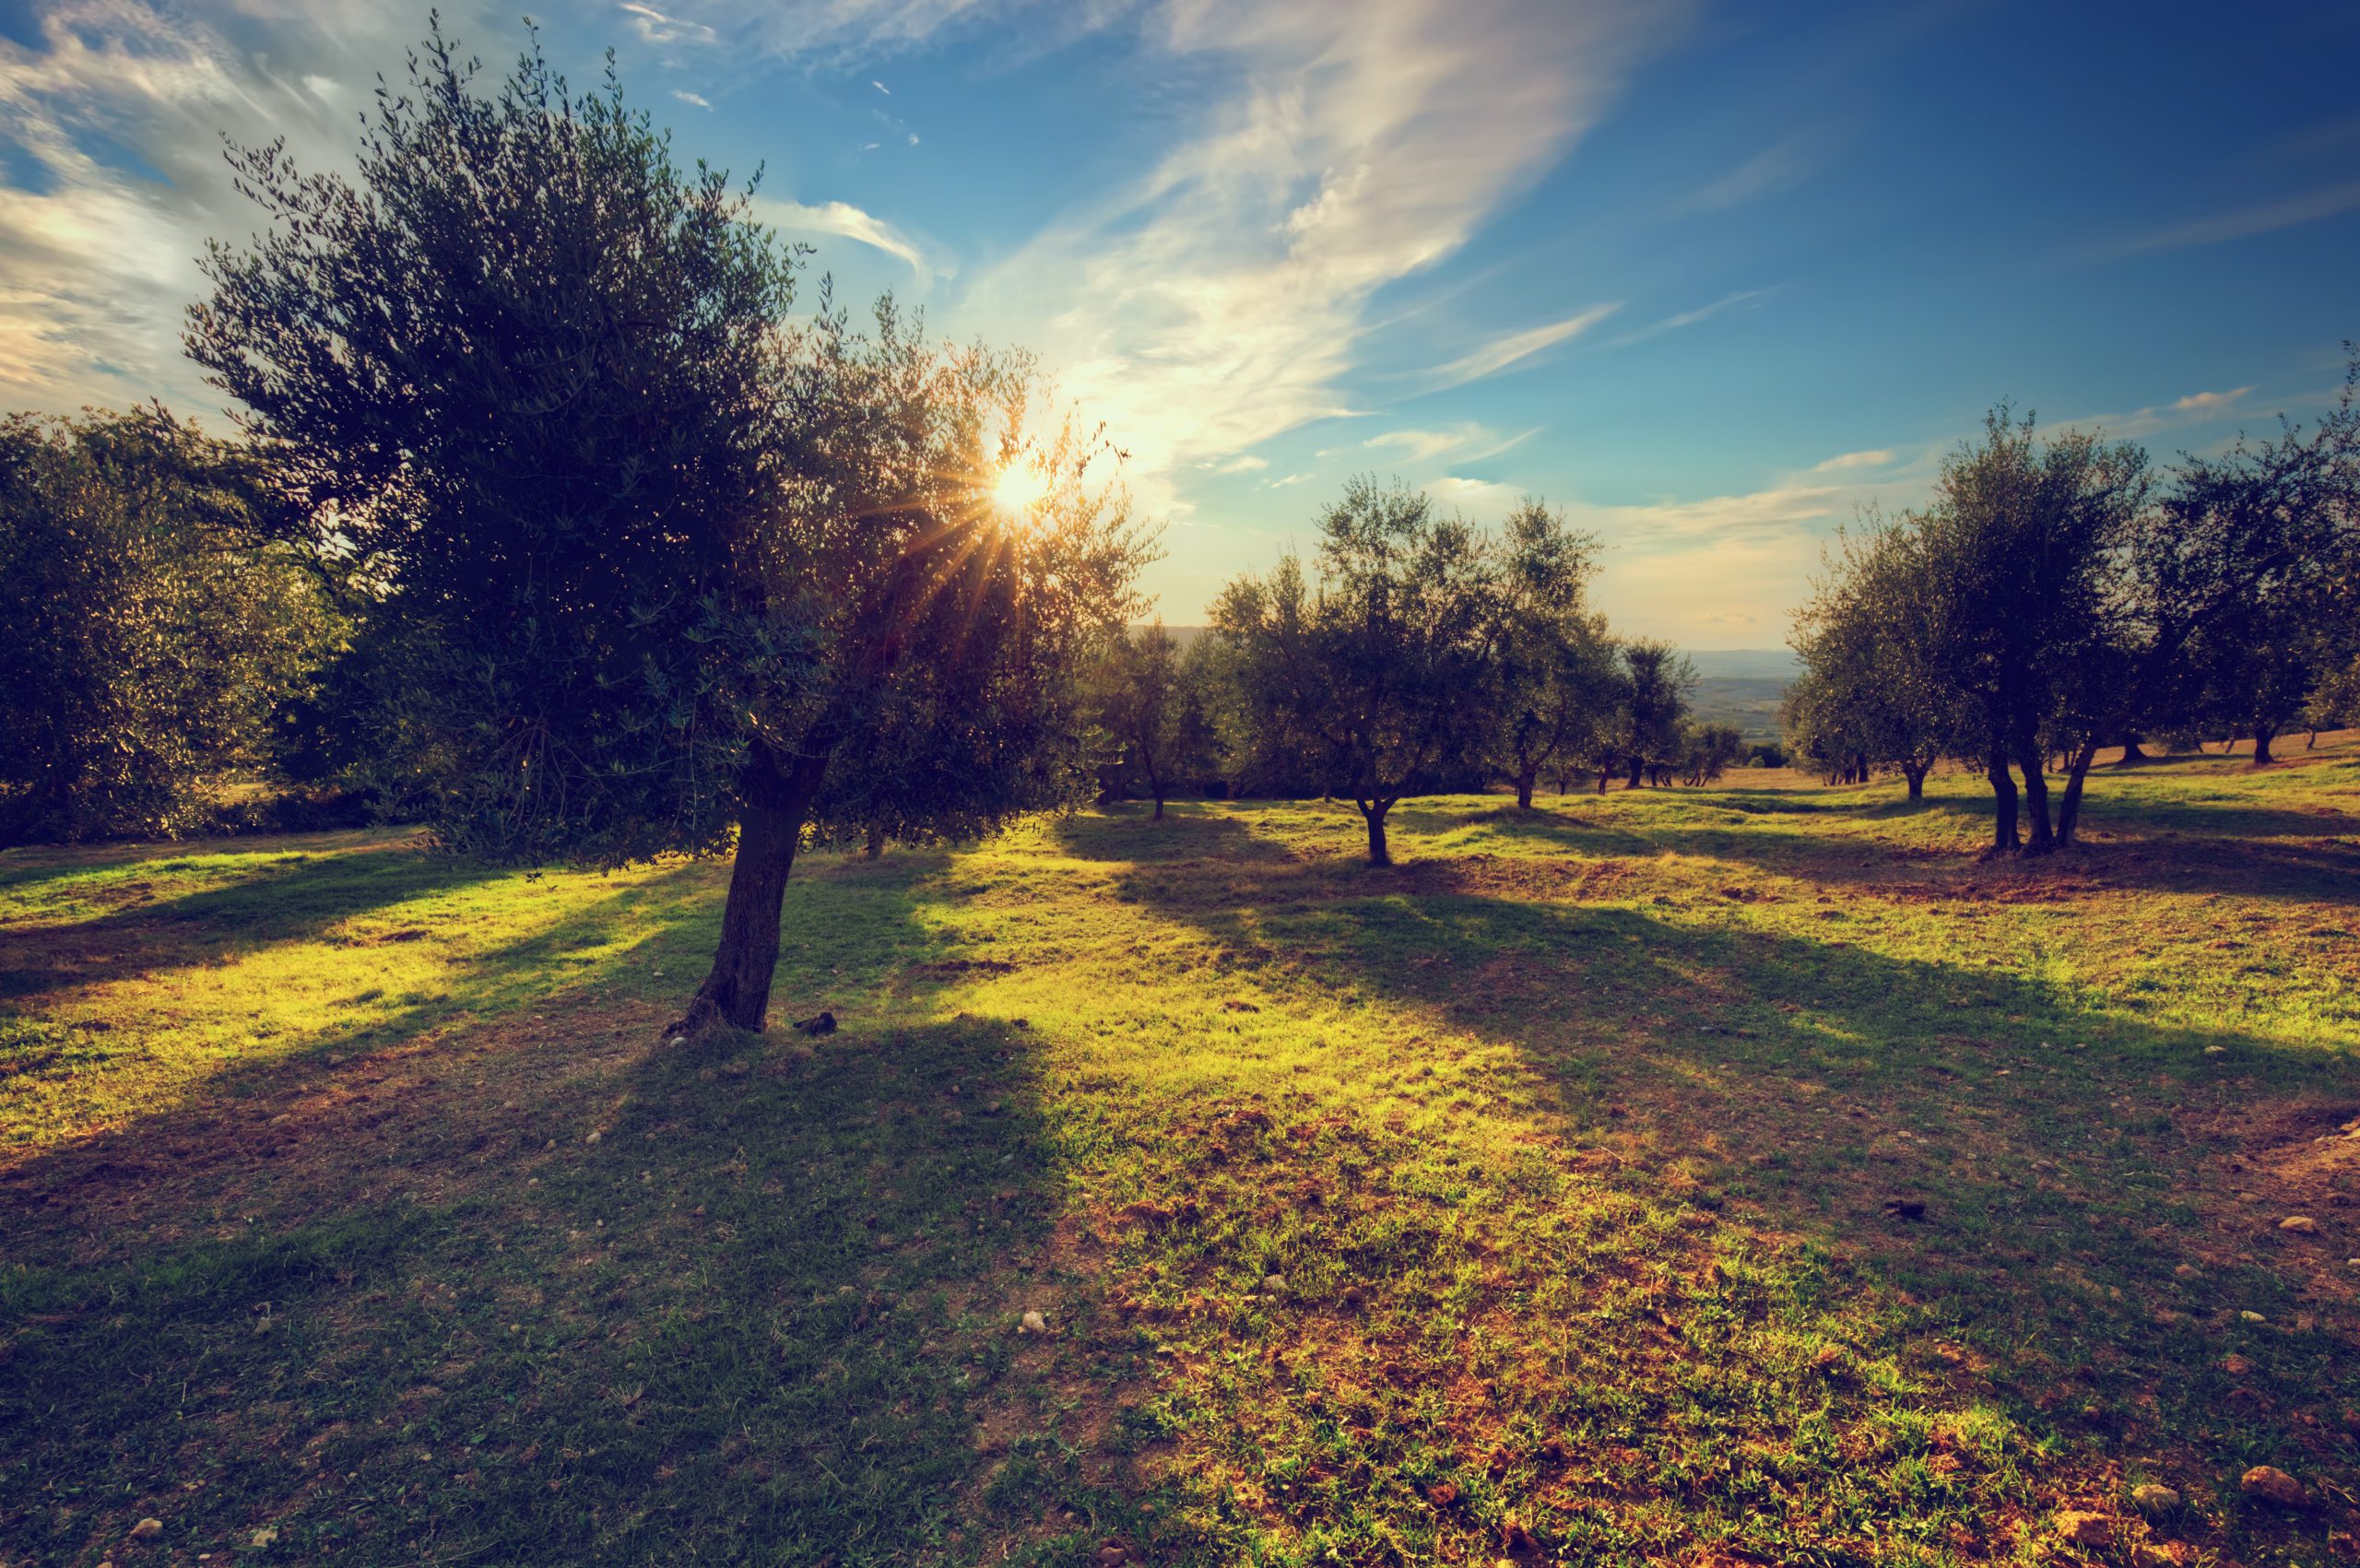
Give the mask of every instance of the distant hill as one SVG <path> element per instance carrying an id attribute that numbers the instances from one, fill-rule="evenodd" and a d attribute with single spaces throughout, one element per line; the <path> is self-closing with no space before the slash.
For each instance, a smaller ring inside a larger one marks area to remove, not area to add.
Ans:
<path id="1" fill-rule="evenodd" d="M 1778 713 L 1787 685 L 1800 673 L 1800 661 L 1789 649 L 1693 650 L 1688 655 L 1700 676 L 1693 700 L 1695 716 L 1700 722 L 1734 725 L 1750 742 L 1767 742 L 1780 738 Z"/>
<path id="2" fill-rule="evenodd" d="M 1687 654 L 1700 676 L 1788 681 L 1800 672 L 1800 661 L 1792 650 L 1777 649 L 1692 650 Z"/>
<path id="3" fill-rule="evenodd" d="M 1750 742 L 1776 741 L 1779 735 L 1778 712 L 1787 684 L 1800 672 L 1800 663 L 1792 651 L 1782 649 L 1694 650 L 1687 654 L 1700 676 L 1693 701 L 1698 722 L 1734 725 Z M 1184 649 L 1203 633 L 1203 627 L 1172 626 L 1165 629 Z"/>

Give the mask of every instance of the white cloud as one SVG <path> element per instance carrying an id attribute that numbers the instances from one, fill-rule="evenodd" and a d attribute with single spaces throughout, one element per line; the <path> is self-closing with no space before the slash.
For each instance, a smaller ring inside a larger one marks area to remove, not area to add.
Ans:
<path id="1" fill-rule="evenodd" d="M 1231 458 L 1200 463 L 1197 466 L 1217 476 L 1229 476 L 1266 470 L 1271 466 L 1267 458 L 1252 454 L 1241 454 Z"/>
<path id="2" fill-rule="evenodd" d="M 956 259 L 932 251 L 892 225 L 844 202 L 833 201 L 812 205 L 758 196 L 752 203 L 752 216 L 787 234 L 830 234 L 855 241 L 897 257 L 912 266 L 916 287 L 923 291 L 938 277 L 956 275 Z"/>
<path id="3" fill-rule="evenodd" d="M 1459 430 L 1437 431 L 1412 430 L 1404 430 L 1379 434 L 1363 442 L 1363 447 L 1397 454 L 1405 461 L 1421 462 L 1464 444 L 1466 438 L 1465 431 Z"/>
<path id="4" fill-rule="evenodd" d="M 1882 466 L 1894 462 L 1895 454 L 1887 449 L 1871 449 L 1843 454 L 1824 460 L 1814 466 L 1812 473 L 1826 473 L 1863 467 Z"/>
<path id="5" fill-rule="evenodd" d="M 1211 83 L 1200 121 L 1150 171 L 1100 203 L 1070 212 L 976 280 L 962 310 L 964 320 L 1033 347 L 1062 371 L 1063 388 L 1110 426 L 1144 474 L 1170 473 L 1205 455 L 1239 451 L 1307 421 L 1346 412 L 1338 383 L 1356 361 L 1373 294 L 1461 249 L 1499 206 L 1552 164 L 1602 111 L 1626 70 L 1669 27 L 1668 7 L 1604 0 L 1569 6 L 1560 0 L 1163 0 L 1137 13 L 1150 45 L 1198 62 Z M 1474 380 L 1564 340 L 1598 318 L 1594 312 L 1475 349 L 1449 367 L 1446 380 Z M 974 14 L 946 0 L 926 8 L 938 20 Z M 898 8 L 882 23 L 888 34 L 913 24 Z"/>
<path id="6" fill-rule="evenodd" d="M 1682 205 L 1684 209 L 1709 211 L 1726 209 L 1798 183 L 1811 173 L 1815 164 L 1811 139 L 1801 135 L 1789 135 L 1758 152 L 1694 192 Z"/>
<path id="7" fill-rule="evenodd" d="M 680 101 L 701 109 L 709 110 L 713 107 L 710 101 L 699 94 L 680 89 L 673 89 L 671 96 Z"/>
<path id="8" fill-rule="evenodd" d="M 1362 443 L 1364 448 L 1396 454 L 1402 462 L 1420 463 L 1446 453 L 1455 453 L 1459 463 L 1481 461 L 1505 452 L 1536 435 L 1541 427 L 1536 426 L 1504 438 L 1480 423 L 1464 422 L 1439 430 L 1402 430 L 1374 436 Z"/>
<path id="9" fill-rule="evenodd" d="M 881 81 L 872 80 L 869 84 L 879 93 L 890 97 L 891 91 Z"/>
<path id="10" fill-rule="evenodd" d="M 2360 181 L 2354 181 L 2296 195 L 2165 228 L 2096 250 L 2088 259 L 2095 261 L 2118 259 L 2150 253 L 2201 247 L 2291 228 L 2360 208 Z"/>
<path id="11" fill-rule="evenodd" d="M 1709 304 L 1663 319 L 1613 339 L 1610 347 L 1620 348 L 1633 345 L 1698 324 L 1731 308 L 1758 301 L 1768 297 L 1770 289 L 1750 289 L 1732 293 Z"/>
<path id="12" fill-rule="evenodd" d="M 2114 440 L 2133 440 L 2168 430 L 2230 416 L 2255 388 L 2249 385 L 2224 391 L 2204 391 L 2184 395 L 2168 404 L 2145 407 L 2126 414 L 2104 414 L 2066 421 L 2069 427 L 2094 430 Z"/>
<path id="13" fill-rule="evenodd" d="M 1267 482 L 1264 488 L 1276 489 L 1288 488 L 1310 481 L 1313 477 L 1307 473 L 1296 472 L 1277 479 Z"/>
<path id="14" fill-rule="evenodd" d="M 1456 386 L 1495 374 L 1543 350 L 1575 336 L 1614 312 L 1619 306 L 1608 304 L 1594 307 L 1568 319 L 1502 336 L 1434 371 L 1433 391 Z"/>
<path id="15" fill-rule="evenodd" d="M 1483 516 L 1504 511 L 1522 498 L 1526 491 L 1521 486 L 1455 476 L 1446 476 L 1430 481 L 1422 488 L 1439 501 L 1450 505 L 1473 511 Z"/>
<path id="16" fill-rule="evenodd" d="M 219 401 L 178 350 L 183 307 L 206 289 L 195 262 L 208 235 L 241 240 L 259 227 L 260 210 L 234 190 L 220 153 L 222 133 L 252 145 L 283 135 L 308 172 L 348 168 L 353 111 L 379 65 L 396 61 L 423 24 L 418 14 L 358 0 L 318 0 L 297 8 L 273 0 L 226 0 L 203 11 L 136 0 L 55 0 L 40 10 L 38 48 L 0 37 L 0 134 L 38 173 L 29 188 L 6 188 L 0 206 L 0 406 L 59 411 L 161 395 L 183 410 L 203 411 Z M 445 7 L 450 29 L 493 59 L 507 52 L 502 32 L 481 25 L 472 0 Z M 102 160 L 87 150 L 100 137 L 114 150 Z"/>
<path id="17" fill-rule="evenodd" d="M 666 45 L 682 42 L 707 45 L 718 43 L 718 35 L 714 28 L 702 22 L 674 17 L 637 0 L 624 0 L 620 8 L 632 18 L 633 25 L 643 41 L 655 45 Z"/>

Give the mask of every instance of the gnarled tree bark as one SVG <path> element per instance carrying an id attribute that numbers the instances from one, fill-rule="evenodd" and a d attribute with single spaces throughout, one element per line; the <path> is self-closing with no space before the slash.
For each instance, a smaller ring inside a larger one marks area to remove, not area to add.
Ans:
<path id="1" fill-rule="evenodd" d="M 783 901 L 802 831 L 825 772 L 827 758 L 796 758 L 784 762 L 760 747 L 747 765 L 738 839 L 714 966 L 684 1015 L 666 1030 L 668 1036 L 693 1034 L 718 1022 L 755 1032 L 762 1031 L 778 954 Z"/>

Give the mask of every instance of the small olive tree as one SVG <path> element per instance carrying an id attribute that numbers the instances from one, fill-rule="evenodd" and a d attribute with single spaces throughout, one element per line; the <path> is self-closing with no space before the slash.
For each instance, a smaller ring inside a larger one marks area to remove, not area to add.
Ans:
<path id="1" fill-rule="evenodd" d="M 1492 690 L 1485 698 L 1492 719 L 1486 751 L 1492 768 L 1514 787 L 1519 808 L 1531 809 L 1535 787 L 1547 770 L 1568 766 L 1591 748 L 1617 706 L 1616 645 L 1600 617 L 1587 608 L 1587 587 L 1595 572 L 1598 540 L 1575 529 L 1537 498 L 1528 498 L 1506 517 L 1498 542 Z"/>
<path id="2" fill-rule="evenodd" d="M 1484 742 L 1497 616 L 1496 577 L 1490 543 L 1460 519 L 1437 517 L 1426 494 L 1362 477 L 1320 518 L 1315 578 L 1291 555 L 1268 577 L 1242 576 L 1231 584 L 1211 609 L 1211 633 L 1233 645 L 1233 671 L 1245 686 L 1245 707 L 1291 744 L 1305 743 L 1333 787 L 1352 798 L 1365 823 L 1370 865 L 1390 866 L 1386 817 L 1422 772 L 1446 759 L 1474 755 Z"/>
<path id="3" fill-rule="evenodd" d="M 1152 819 L 1160 821 L 1175 782 L 1210 765 L 1213 753 L 1213 734 L 1195 677 L 1198 668 L 1182 656 L 1178 644 L 1159 619 L 1147 628 L 1120 630 L 1107 639 L 1088 674 L 1087 695 L 1090 714 L 1121 749 L 1121 765 L 1136 773 L 1153 799 Z"/>

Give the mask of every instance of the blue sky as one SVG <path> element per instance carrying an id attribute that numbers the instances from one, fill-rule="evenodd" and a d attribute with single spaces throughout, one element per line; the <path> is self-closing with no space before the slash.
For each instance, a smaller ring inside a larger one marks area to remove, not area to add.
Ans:
<path id="1" fill-rule="evenodd" d="M 1940 458 L 1998 397 L 2176 453 L 2323 407 L 2360 324 L 2360 102 L 2349 90 L 2360 8 L 1979 4 L 1788 6 L 1344 0 L 660 0 L 537 9 L 550 53 L 581 76 L 611 46 L 631 92 L 674 128 L 683 150 L 745 171 L 764 165 L 763 210 L 855 299 L 891 288 L 946 334 L 1027 344 L 1132 454 L 1128 482 L 1167 533 L 1149 583 L 1167 620 L 1191 623 L 1231 574 L 1268 565 L 1352 472 L 1396 476 L 1485 521 L 1527 491 L 1562 505 L 1609 542 L 1599 599 L 1619 627 L 1704 647 L 1777 645 L 1829 532 L 1862 506 L 1915 504 Z M 252 228 L 220 169 L 217 137 L 280 135 L 311 164 L 343 163 L 366 90 L 423 26 L 424 7 L 324 0 L 0 0 L 0 407 L 61 408 L 148 396 L 213 410 L 176 345 L 202 238 Z M 442 8 L 452 29 L 496 61 L 520 38 L 518 13 L 464 1 Z"/>

